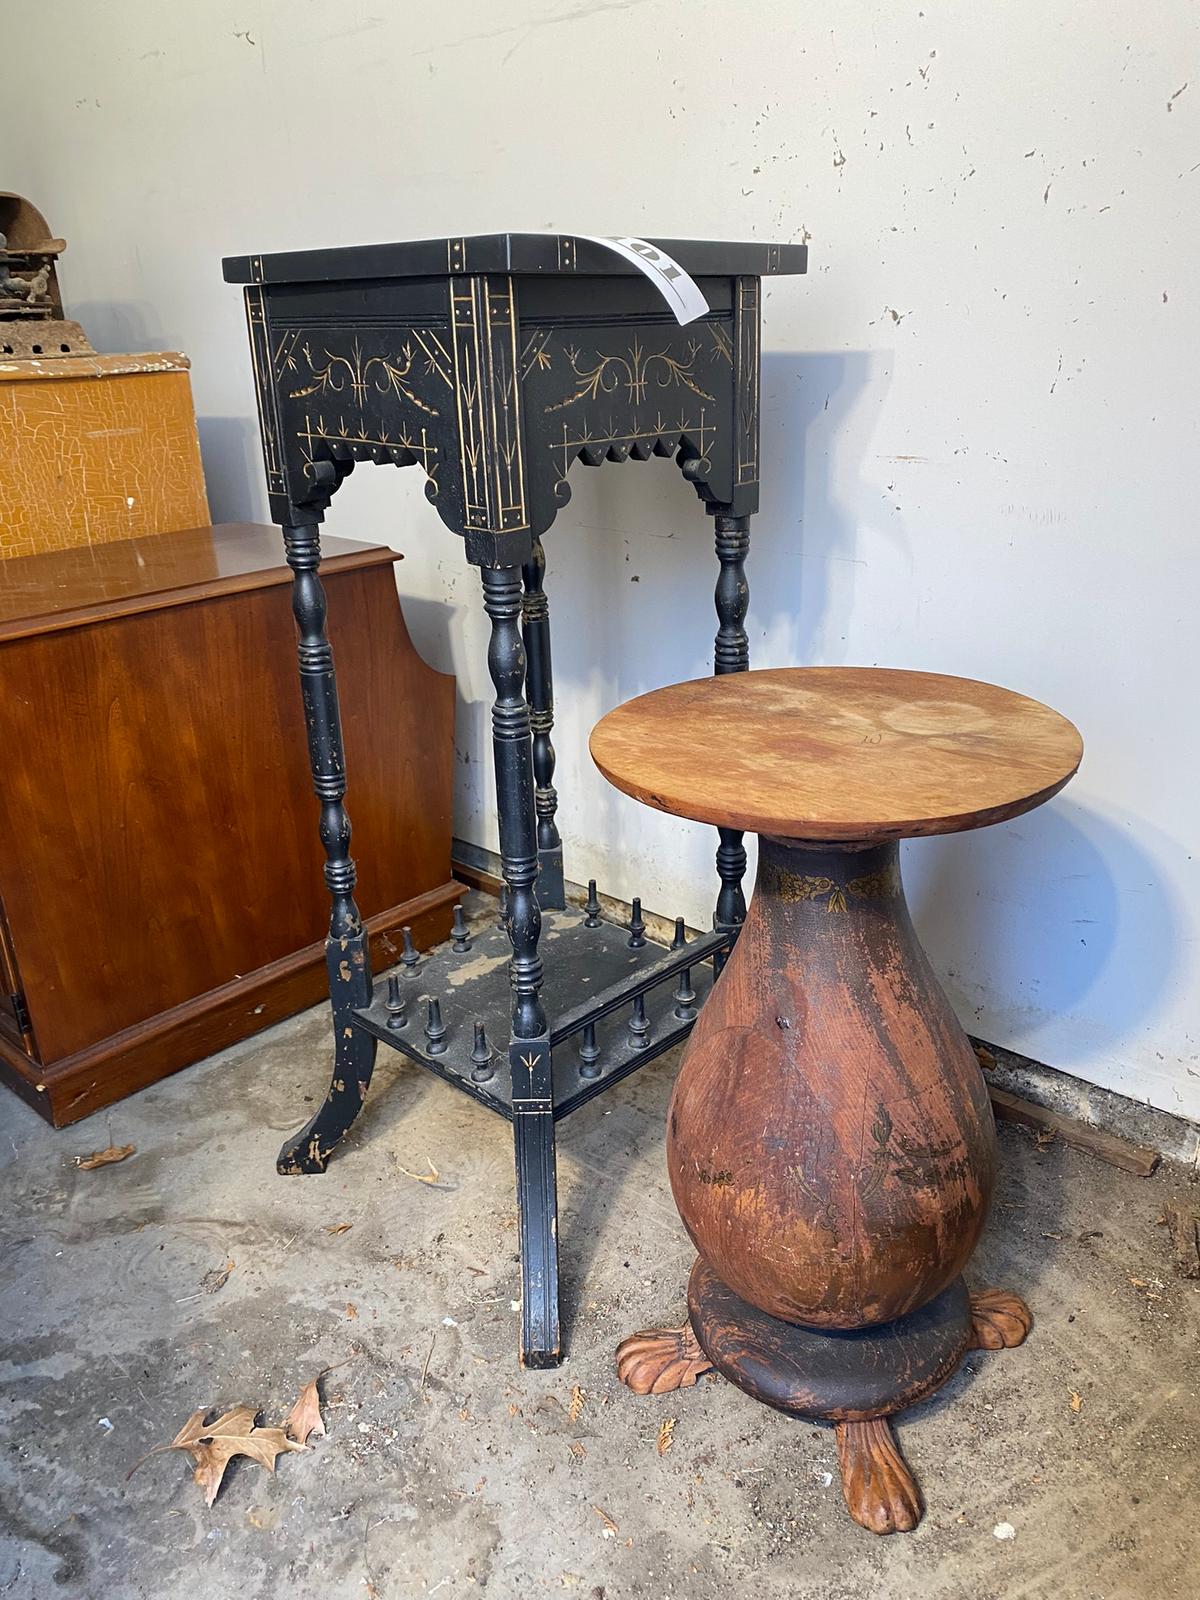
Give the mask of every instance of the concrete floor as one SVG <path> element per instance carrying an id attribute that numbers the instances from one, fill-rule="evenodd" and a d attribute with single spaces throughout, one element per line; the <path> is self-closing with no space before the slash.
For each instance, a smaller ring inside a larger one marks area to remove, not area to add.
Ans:
<path id="1" fill-rule="evenodd" d="M 555 1373 L 520 1373 L 515 1360 L 517 1278 L 511 1144 L 505 1123 L 389 1054 L 381 1062 L 366 1114 L 326 1176 L 277 1178 L 275 1149 L 326 1085 L 327 1023 L 318 1009 L 59 1134 L 1 1091 L 0 1595 L 355 1600 L 416 1596 L 575 1594 L 586 1600 L 746 1595 L 837 1600 L 1117 1600 L 1200 1595 L 1198 1341 L 1200 1285 L 1174 1279 L 1158 1212 L 1178 1173 L 1140 1180 L 1005 1126 L 998 1202 L 971 1278 L 1016 1287 L 1035 1309 L 1035 1332 L 1021 1351 L 973 1356 L 937 1398 L 906 1415 L 897 1431 L 929 1504 L 917 1533 L 880 1540 L 852 1525 L 841 1506 L 832 1431 L 770 1413 L 715 1377 L 676 1395 L 638 1400 L 616 1384 L 611 1352 L 625 1332 L 680 1313 L 690 1254 L 663 1172 L 662 1124 L 676 1057 L 655 1063 L 560 1126 L 561 1233 L 569 1360 Z M 157 1454 L 127 1483 L 128 1468 L 202 1405 L 258 1404 L 280 1422 L 303 1381 L 337 1363 L 325 1381 L 328 1436 L 308 1454 L 281 1457 L 276 1474 L 236 1461 L 212 1510 L 206 1510 L 183 1454 Z M 123 1165 L 81 1172 L 71 1157 L 113 1143 L 138 1147 Z M 658 1454 L 659 1425 L 674 1417 L 673 1448 Z M 224 1287 L 202 1285 L 232 1261 Z"/>

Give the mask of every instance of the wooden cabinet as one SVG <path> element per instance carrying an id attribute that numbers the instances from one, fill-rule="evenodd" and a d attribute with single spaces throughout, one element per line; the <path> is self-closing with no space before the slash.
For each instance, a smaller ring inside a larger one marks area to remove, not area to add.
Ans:
<path id="1" fill-rule="evenodd" d="M 233 523 L 0 562 L 0 737 L 3 741 L 0 817 L 0 1075 L 52 1122 L 64 1125 L 318 1000 L 325 991 L 324 946 L 328 902 L 295 668 L 289 573 L 276 530 Z M 389 549 L 329 538 L 322 569 L 346 710 L 344 728 L 354 855 L 365 864 L 357 893 L 382 967 L 392 959 L 391 935 L 408 922 L 420 944 L 444 938 L 459 893 L 450 873 L 454 684 L 420 660 L 404 628 Z"/>
<path id="2" fill-rule="evenodd" d="M 51 345 L 42 357 L 8 358 L 0 340 L 0 557 L 15 557 L 195 527 L 209 518 L 187 358 L 175 353 L 118 355 L 64 354 Z"/>

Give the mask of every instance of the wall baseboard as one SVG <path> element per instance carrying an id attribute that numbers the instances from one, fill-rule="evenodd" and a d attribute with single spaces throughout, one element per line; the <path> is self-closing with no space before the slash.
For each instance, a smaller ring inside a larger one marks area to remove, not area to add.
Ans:
<path id="1" fill-rule="evenodd" d="M 972 1037 L 972 1044 L 988 1053 L 996 1063 L 984 1071 L 988 1084 L 1064 1116 L 1129 1141 L 1158 1151 L 1165 1159 L 1200 1170 L 1200 1126 L 1036 1060 L 991 1042 Z"/>

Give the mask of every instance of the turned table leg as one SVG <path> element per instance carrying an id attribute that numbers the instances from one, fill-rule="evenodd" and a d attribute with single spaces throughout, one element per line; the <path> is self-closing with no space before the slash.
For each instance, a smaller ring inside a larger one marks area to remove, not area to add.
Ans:
<path id="1" fill-rule="evenodd" d="M 278 1172 L 289 1175 L 323 1172 L 330 1154 L 360 1112 L 372 1075 L 376 1052 L 375 1039 L 351 1024 L 352 1011 L 370 1004 L 372 989 L 368 940 L 353 894 L 357 871 L 350 853 L 351 823 L 343 801 L 346 789 L 344 751 L 332 650 L 326 635 L 326 598 L 318 573 L 320 561 L 319 529 L 313 524 L 284 527 L 286 559 L 293 572 L 292 603 L 299 634 L 298 655 L 301 690 L 314 790 L 321 804 L 320 833 L 326 856 L 324 875 L 331 897 L 331 914 L 326 951 L 335 1051 L 332 1079 L 324 1102 L 303 1129 L 284 1144 L 277 1161 Z"/>
<path id="2" fill-rule="evenodd" d="M 529 709 L 523 694 L 526 665 L 520 630 L 522 584 L 518 568 L 481 568 L 485 609 L 492 623 L 487 662 L 494 687 L 493 738 L 501 860 L 507 895 L 506 924 L 512 946 L 510 969 L 512 1024 L 509 1048 L 522 1284 L 520 1360 L 531 1367 L 553 1366 L 561 1359 L 558 1294 L 556 1165 L 551 1053 L 547 1020 L 542 1001 L 543 963 L 537 950 L 542 922 L 536 884 L 539 870 Z"/>
<path id="3" fill-rule="evenodd" d="M 749 516 L 718 515 L 715 519 L 715 542 L 719 571 L 714 596 L 719 625 L 714 647 L 714 671 L 717 676 L 749 670 L 748 636 L 744 625 L 749 603 L 749 587 L 744 566 L 749 549 Z M 716 930 L 737 931 L 746 919 L 746 903 L 742 885 L 748 860 L 741 831 L 719 826 L 716 862 L 720 886 L 713 922 Z M 724 954 L 714 961 L 714 970 L 718 975 L 728 957 Z"/>
<path id="4" fill-rule="evenodd" d="M 532 748 L 539 871 L 537 885 L 539 903 L 543 909 L 564 909 L 565 896 L 562 842 L 556 820 L 558 797 L 554 786 L 555 754 L 552 739 L 554 716 L 553 682 L 549 606 L 544 590 L 545 556 L 541 539 L 534 539 L 531 560 L 523 566 L 522 634 L 526 658 L 526 680 L 532 735 Z"/>

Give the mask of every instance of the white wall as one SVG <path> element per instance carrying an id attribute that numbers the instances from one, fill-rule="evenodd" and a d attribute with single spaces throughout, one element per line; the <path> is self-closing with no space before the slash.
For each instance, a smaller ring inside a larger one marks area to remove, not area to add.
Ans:
<path id="1" fill-rule="evenodd" d="M 102 349 L 177 347 L 190 352 L 214 513 L 225 519 L 264 512 L 240 294 L 220 280 L 222 254 L 509 228 L 811 241 L 811 275 L 768 288 L 764 333 L 764 508 L 754 527 L 750 629 L 756 664 L 880 662 L 980 676 L 1040 696 L 1076 719 L 1089 745 L 1082 775 L 1058 801 L 1006 828 L 910 847 L 909 872 L 917 920 L 967 1023 L 982 1035 L 1169 1110 L 1200 1117 L 1196 727 L 1197 218 L 1200 207 L 1200 14 L 1190 0 L 1006 0 L 1000 6 L 748 0 L 461 0 L 456 4 L 48 1 L 7 31 L 0 170 L 71 242 L 61 274 L 70 306 Z M 669 462 L 576 471 L 575 497 L 548 539 L 559 703 L 559 781 L 569 874 L 706 924 L 712 900 L 711 838 L 609 793 L 586 759 L 586 733 L 599 713 L 643 689 L 708 670 L 713 568 L 709 523 Z M 417 643 L 460 677 L 458 831 L 494 843 L 486 728 L 487 684 L 475 576 L 423 498 L 416 474 L 361 467 L 333 505 L 328 531 L 389 540 L 408 554 L 399 576 Z"/>

